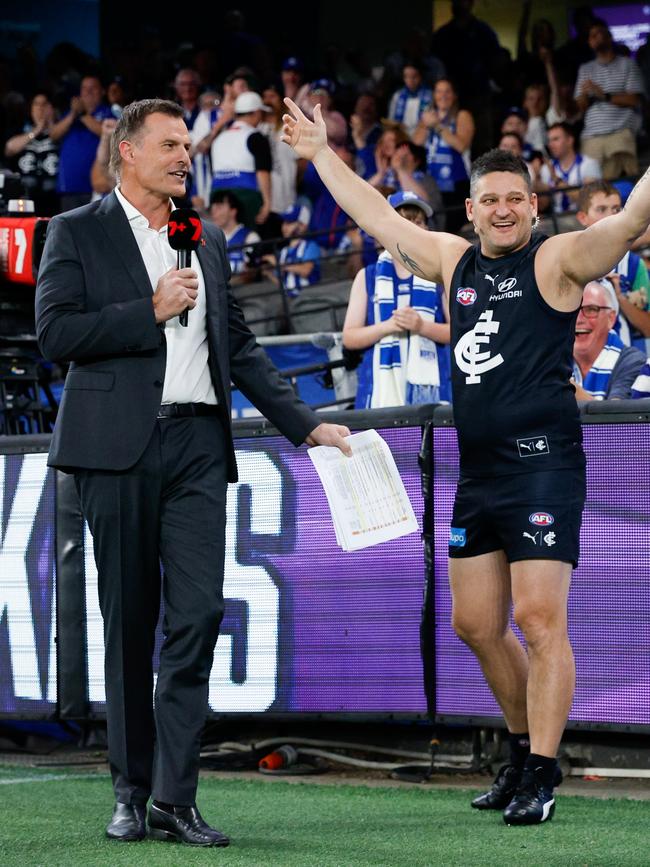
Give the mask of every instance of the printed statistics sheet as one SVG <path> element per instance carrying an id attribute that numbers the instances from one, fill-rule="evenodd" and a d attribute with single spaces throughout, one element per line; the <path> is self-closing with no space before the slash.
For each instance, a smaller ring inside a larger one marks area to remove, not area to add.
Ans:
<path id="1" fill-rule="evenodd" d="M 348 441 L 352 449 L 352 457 L 346 457 L 337 447 L 319 446 L 310 448 L 308 452 L 322 483 L 331 511 L 337 542 L 342 549 L 348 551 L 357 550 L 419 531 L 417 520 L 388 445 L 374 429 L 350 435 Z"/>

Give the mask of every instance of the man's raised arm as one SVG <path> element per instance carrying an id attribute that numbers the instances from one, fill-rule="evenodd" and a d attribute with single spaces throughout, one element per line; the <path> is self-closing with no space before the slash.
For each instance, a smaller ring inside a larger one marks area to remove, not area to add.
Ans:
<path id="1" fill-rule="evenodd" d="M 468 243 L 453 235 L 426 231 L 400 216 L 377 191 L 349 169 L 327 144 L 327 135 L 319 104 L 315 106 L 313 123 L 290 98 L 284 98 L 290 113 L 283 115 L 283 141 L 290 145 L 300 157 L 311 160 L 324 183 L 341 208 L 361 227 L 384 246 L 394 258 L 415 274 L 441 283 L 447 256 L 454 256 L 455 262 Z"/>
<path id="2" fill-rule="evenodd" d="M 576 284 L 582 287 L 590 281 L 607 275 L 633 245 L 635 240 L 645 231 L 650 223 L 650 169 L 638 181 L 630 194 L 622 211 L 602 219 L 584 230 L 555 236 L 546 243 L 545 257 L 549 262 L 554 260 L 563 274 Z"/>

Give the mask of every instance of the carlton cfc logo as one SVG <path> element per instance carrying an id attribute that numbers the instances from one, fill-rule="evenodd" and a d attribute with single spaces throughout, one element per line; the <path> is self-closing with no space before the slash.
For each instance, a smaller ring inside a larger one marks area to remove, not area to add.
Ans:
<path id="1" fill-rule="evenodd" d="M 554 518 L 551 514 L 544 512 L 533 512 L 529 517 L 529 522 L 536 526 L 544 527 L 552 525 L 554 522 Z"/>
<path id="2" fill-rule="evenodd" d="M 477 297 L 477 293 L 475 289 L 467 287 L 459 287 L 456 296 L 458 302 L 464 306 L 468 306 L 474 303 Z"/>

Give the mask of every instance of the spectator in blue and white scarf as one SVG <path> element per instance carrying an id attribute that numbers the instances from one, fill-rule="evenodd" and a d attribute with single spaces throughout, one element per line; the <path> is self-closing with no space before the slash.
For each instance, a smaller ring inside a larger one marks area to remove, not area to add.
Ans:
<path id="1" fill-rule="evenodd" d="M 625 399 L 631 397 L 632 385 L 645 361 L 643 353 L 634 347 L 626 346 L 614 330 L 619 307 L 617 298 L 609 279 L 589 282 L 584 289 L 582 304 L 578 312 L 575 331 L 573 380 L 578 400 Z"/>
<path id="2" fill-rule="evenodd" d="M 403 68 L 402 75 L 404 86 L 393 94 L 390 101 L 388 115 L 390 119 L 402 124 L 410 137 L 416 128 L 424 111 L 431 106 L 433 99 L 432 90 L 424 85 L 421 69 L 414 62 L 407 62 Z"/>

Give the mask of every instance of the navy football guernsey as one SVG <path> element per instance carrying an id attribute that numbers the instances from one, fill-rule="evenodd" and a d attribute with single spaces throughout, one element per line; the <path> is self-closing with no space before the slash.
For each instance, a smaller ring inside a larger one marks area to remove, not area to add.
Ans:
<path id="1" fill-rule="evenodd" d="M 578 408 L 570 379 L 577 312 L 563 313 L 550 307 L 541 296 L 534 277 L 535 255 L 545 236 L 536 236 L 522 250 L 494 259 L 483 256 L 478 246 L 467 249 L 454 271 L 450 294 L 452 383 L 454 414 L 459 443 L 461 476 L 484 477 L 583 466 L 584 458 Z"/>

